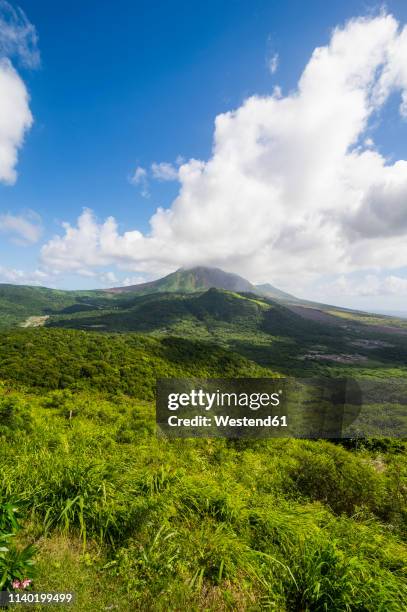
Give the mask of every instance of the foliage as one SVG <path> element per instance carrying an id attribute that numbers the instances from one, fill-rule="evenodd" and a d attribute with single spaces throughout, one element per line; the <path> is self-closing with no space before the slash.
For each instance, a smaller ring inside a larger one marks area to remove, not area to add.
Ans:
<path id="1" fill-rule="evenodd" d="M 8 435 L 13 431 L 18 431 L 21 435 L 31 430 L 31 413 L 30 408 L 25 401 L 15 394 L 8 394 L 5 396 L 0 398 L 0 437 Z"/>
<path id="2" fill-rule="evenodd" d="M 12 541 L 12 535 L 0 534 L 0 590 L 10 590 L 22 588 L 27 588 L 31 584 L 35 574 L 33 558 L 37 549 L 30 545 L 23 548 L 18 548 Z"/>
<path id="3" fill-rule="evenodd" d="M 2 333 L 0 345 L 0 377 L 27 386 L 46 389 L 94 389 L 112 393 L 122 392 L 141 398 L 150 399 L 154 396 L 156 379 L 162 377 L 185 377 L 198 376 L 205 377 L 228 376 L 233 377 L 270 375 L 270 372 L 246 359 L 223 348 L 206 342 L 176 338 L 155 339 L 132 334 L 89 334 L 85 332 L 48 329 L 35 329 Z"/>
<path id="4" fill-rule="evenodd" d="M 5 498 L 12 492 L 24 506 L 32 534 L 40 538 L 38 566 L 54 568 L 51 574 L 44 569 L 36 580 L 36 589 L 50 589 L 58 572 L 58 553 L 47 545 L 63 533 L 74 548 L 79 537 L 83 548 L 63 570 L 74 576 L 76 563 L 96 581 L 107 581 L 113 599 L 121 609 L 162 610 L 166 609 L 217 610 L 221 609 L 334 610 L 403 611 L 407 602 L 405 582 L 406 489 L 404 485 L 407 468 L 405 453 L 360 449 L 348 450 L 330 442 L 280 439 L 271 441 L 183 440 L 170 441 L 155 438 L 151 404 L 122 395 L 108 396 L 89 391 L 44 391 L 41 395 L 16 392 L 22 403 L 31 405 L 34 426 L 29 436 L 23 437 L 14 430 L 0 448 L 0 480 Z M 87 600 L 89 584 L 81 595 L 84 610 L 91 610 L 95 603 Z M 66 405 L 76 405 L 71 419 L 66 419 Z M 89 556 L 96 545 L 101 549 L 94 559 Z"/>
<path id="5" fill-rule="evenodd" d="M 35 547 L 31 545 L 23 547 L 15 545 L 13 539 L 21 527 L 18 521 L 21 515 L 16 501 L 11 498 L 7 498 L 4 494 L 0 494 L 0 590 L 11 590 L 22 583 L 21 589 L 30 585 L 35 574 L 33 558 L 35 554 Z"/>

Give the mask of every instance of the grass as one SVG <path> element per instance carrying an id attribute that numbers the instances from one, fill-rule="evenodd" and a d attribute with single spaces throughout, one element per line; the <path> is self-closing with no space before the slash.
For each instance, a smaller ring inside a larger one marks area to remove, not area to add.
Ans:
<path id="1" fill-rule="evenodd" d="M 8 406 L 8 419 L 1 432 L 0 459 L 1 496 L 14 496 L 25 521 L 20 546 L 33 543 L 38 548 L 36 590 L 76 590 L 78 610 L 167 610 L 327 610 L 402 611 L 407 603 L 406 581 L 406 460 L 403 446 L 349 450 L 329 442 L 281 439 L 272 441 L 182 440 L 169 441 L 155 438 L 152 404 L 121 395 L 113 397 L 82 390 L 69 399 L 54 392 L 18 392 L 5 385 L 0 402 Z M 67 410 L 67 400 L 74 411 Z"/>

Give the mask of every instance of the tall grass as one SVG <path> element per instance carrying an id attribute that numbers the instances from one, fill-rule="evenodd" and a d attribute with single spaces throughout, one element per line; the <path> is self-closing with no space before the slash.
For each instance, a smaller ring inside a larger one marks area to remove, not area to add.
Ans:
<path id="1" fill-rule="evenodd" d="M 367 450 L 350 451 L 328 442 L 287 440 L 236 443 L 222 440 L 157 440 L 152 433 L 152 406 L 123 397 L 107 398 L 86 392 L 61 399 L 51 394 L 44 397 L 7 391 L 0 399 L 7 403 L 8 425 L 0 431 L 0 494 L 3 500 L 18 499 L 26 527 L 26 539 L 37 542 L 40 568 L 44 566 L 44 554 L 53 568 L 53 553 L 45 543 L 62 536 L 75 543 L 80 539 L 83 560 L 96 545 L 102 553 L 82 571 L 91 572 L 95 583 L 109 583 L 120 609 L 161 610 L 167 609 L 218 610 L 400 611 L 407 608 L 406 569 L 407 548 L 405 544 L 406 458 L 401 452 L 385 454 Z M 53 584 L 53 577 L 43 570 L 35 584 L 43 588 Z M 77 609 L 92 609 L 84 596 Z M 30 416 L 24 428 L 24 411 Z M 75 408 L 66 412 L 66 401 Z"/>

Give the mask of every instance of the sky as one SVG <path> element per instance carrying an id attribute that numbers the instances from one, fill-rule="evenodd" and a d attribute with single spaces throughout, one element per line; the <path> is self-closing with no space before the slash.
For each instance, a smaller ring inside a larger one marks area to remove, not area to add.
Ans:
<path id="1" fill-rule="evenodd" d="M 210 265 L 241 274 L 253 282 L 267 282 L 301 297 L 366 310 L 406 311 L 407 278 L 407 2 L 394 0 L 384 5 L 355 0 L 332 3 L 321 1 L 228 0 L 186 1 L 89 0 L 85 1 L 21 0 L 17 3 L 0 0 L 0 281 L 72 289 L 96 288 L 131 284 L 157 278 L 182 266 Z"/>

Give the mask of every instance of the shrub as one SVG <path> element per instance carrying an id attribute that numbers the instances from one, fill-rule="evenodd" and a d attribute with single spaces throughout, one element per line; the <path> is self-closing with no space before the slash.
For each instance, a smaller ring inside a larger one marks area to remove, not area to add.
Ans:
<path id="1" fill-rule="evenodd" d="M 9 436 L 16 432 L 28 432 L 32 430 L 32 417 L 31 410 L 28 404 L 18 396 L 11 395 L 7 395 L 0 398 L 0 435 Z"/>
<path id="2" fill-rule="evenodd" d="M 21 549 L 17 548 L 12 542 L 12 536 L 9 534 L 0 535 L 0 590 L 11 590 L 15 589 L 26 588 L 30 586 L 35 575 L 34 562 L 33 558 L 36 551 L 34 546 L 30 545 Z"/>

